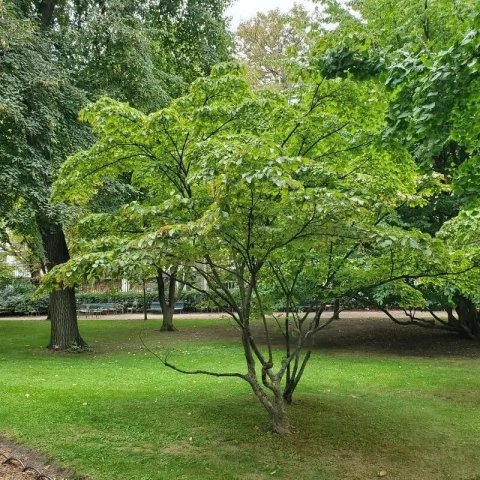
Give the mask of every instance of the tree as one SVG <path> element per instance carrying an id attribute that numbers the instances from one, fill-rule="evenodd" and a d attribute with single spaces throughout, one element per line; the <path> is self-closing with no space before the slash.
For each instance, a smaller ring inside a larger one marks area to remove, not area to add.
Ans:
<path id="1" fill-rule="evenodd" d="M 348 10 L 338 2 L 330 2 L 327 11 L 327 20 L 339 23 L 339 27 L 330 34 L 320 38 L 317 45 L 318 63 L 324 74 L 334 77 L 353 76 L 360 81 L 366 79 L 385 82 L 390 90 L 389 127 L 385 134 L 394 138 L 407 148 L 423 171 L 443 175 L 445 185 L 451 185 L 453 178 L 463 170 L 462 165 L 469 160 L 471 148 L 459 132 L 469 132 L 472 115 L 465 108 L 467 103 L 472 100 L 470 85 L 472 77 L 467 66 L 474 59 L 476 14 L 475 2 L 440 1 L 392 3 L 388 1 L 374 2 L 351 2 Z M 434 195 L 426 205 L 413 208 L 406 206 L 399 208 L 398 224 L 412 226 L 430 234 L 443 236 L 442 226 L 457 215 L 463 203 L 458 185 L 454 195 L 451 187 Z M 471 337 L 472 319 L 462 319 L 462 312 L 476 310 L 473 303 L 476 297 L 471 288 L 458 289 L 471 282 L 456 282 L 454 287 L 451 281 L 444 279 L 428 286 L 423 292 L 435 308 L 446 308 L 450 320 L 447 326 L 432 318 L 436 325 Z M 452 248 L 459 248 L 458 243 L 450 242 Z M 452 313 L 457 305 L 457 319 Z"/>
<path id="2" fill-rule="evenodd" d="M 452 246 L 461 247 L 452 237 L 453 225 L 465 225 L 465 214 L 458 221 L 454 219 L 461 209 L 475 203 L 476 193 L 473 193 L 474 172 L 469 170 L 469 165 L 475 164 L 477 127 L 472 107 L 476 102 L 475 79 L 477 74 L 476 59 L 478 48 L 478 15 L 470 13 L 467 30 L 452 37 L 446 49 L 438 52 L 407 54 L 390 68 L 389 82 L 395 88 L 390 116 L 392 125 L 389 134 L 395 135 L 405 143 L 424 170 L 432 169 L 444 175 L 445 181 L 453 186 L 453 190 L 437 197 L 427 208 L 414 211 L 406 209 L 403 213 L 404 220 L 422 225 L 423 230 L 444 236 L 447 230 Z M 444 307 L 457 309 L 457 319 L 449 309 L 449 327 L 456 327 L 461 334 L 468 337 L 478 337 L 480 330 L 480 317 L 475 306 L 478 296 L 467 281 L 462 283 L 437 284 L 435 291 L 446 291 Z M 465 244 L 462 248 L 474 255 L 469 244 Z"/>
<path id="3" fill-rule="evenodd" d="M 79 148 L 84 148 L 91 139 L 88 129 L 77 122 L 77 112 L 85 102 L 85 95 L 72 84 L 67 74 L 58 68 L 52 51 L 53 45 L 39 33 L 35 25 L 18 18 L 2 4 L 1 43 L 0 74 L 2 89 L 0 96 L 0 154 L 2 193 L 0 212 L 8 227 L 27 235 L 31 234 L 41 239 L 42 255 L 47 269 L 68 260 L 69 255 L 65 237 L 62 228 L 62 208 L 49 206 L 50 186 L 63 159 Z M 64 290 L 51 293 L 50 300 L 51 337 L 49 348 L 66 348 L 72 345 L 81 347 L 85 344 L 78 331 L 74 291 L 71 287 Z"/>
<path id="4" fill-rule="evenodd" d="M 3 1 L 0 5 L 1 23 L 0 27 L 1 45 L 0 72 L 2 87 L 0 94 L 0 155 L 2 191 L 0 195 L 0 215 L 11 229 L 22 235 L 38 235 L 42 240 L 42 256 L 47 270 L 70 259 L 64 227 L 70 213 L 60 206 L 52 206 L 49 201 L 51 185 L 61 164 L 68 155 L 92 142 L 93 138 L 88 128 L 77 121 L 78 111 L 90 100 L 107 93 L 149 112 L 165 105 L 184 88 L 195 76 L 208 70 L 212 64 L 228 55 L 229 40 L 222 14 L 227 3 L 222 0 L 207 2 L 203 0 L 158 2 L 116 1 L 109 2 L 76 0 L 71 2 L 41 1 Z M 83 346 L 84 342 L 79 333 L 76 316 L 74 289 L 70 288 L 51 293 L 51 331 L 50 348 L 67 348 L 72 345 Z"/>
<path id="5" fill-rule="evenodd" d="M 300 381 L 312 352 L 313 336 L 330 322 L 324 318 L 326 300 L 337 297 L 342 288 L 348 292 L 361 285 L 374 287 L 409 277 L 446 274 L 443 263 L 425 271 L 424 263 L 411 261 L 419 250 L 415 238 L 423 234 L 391 226 L 386 220 L 402 204 L 422 204 L 429 192 L 421 185 L 436 182 L 419 176 L 415 163 L 396 143 L 384 144 L 380 138 L 386 106 L 375 92 L 375 85 L 326 79 L 313 74 L 308 81 L 284 93 L 251 90 L 241 68 L 236 65 L 218 65 L 210 76 L 196 81 L 188 94 L 156 113 L 146 115 L 127 105 L 105 98 L 83 110 L 82 119 L 89 122 L 99 140 L 89 149 L 75 154 L 65 163 L 53 190 L 57 201 L 85 204 L 97 193 L 105 177 L 114 178 L 133 171 L 132 184 L 149 192 L 146 203 L 135 203 L 118 213 L 125 225 L 141 221 L 145 228 L 122 246 L 136 265 L 150 264 L 152 258 L 164 258 L 196 273 L 204 283 L 183 278 L 178 280 L 203 294 L 218 305 L 228 305 L 230 317 L 238 325 L 246 372 L 189 371 L 178 366 L 165 356 L 158 356 L 166 366 L 184 373 L 240 378 L 247 382 L 270 417 L 274 431 L 285 434 L 291 430 L 286 405 Z M 51 271 L 45 278 L 44 289 L 73 284 L 86 276 L 93 278 L 109 274 L 122 263 L 110 248 L 99 248 L 110 241 L 108 236 L 91 241 L 92 250 Z M 394 228 L 398 235 L 398 250 L 405 258 L 394 272 L 380 263 L 363 276 L 361 264 L 373 260 L 372 245 L 377 245 L 377 252 L 383 253 L 381 243 Z M 275 290 L 282 290 L 287 308 L 284 320 L 285 349 L 281 356 L 272 343 L 277 326 L 269 320 L 269 287 L 273 278 Z M 316 277 L 311 315 L 301 315 L 296 297 L 297 285 Z M 355 282 L 349 281 L 352 272 L 356 270 Z M 427 235 L 422 235 L 425 243 L 432 241 Z M 173 277 L 166 269 L 163 274 Z"/>
<path id="6" fill-rule="evenodd" d="M 105 94 L 120 101 L 127 101 L 137 108 L 150 112 L 168 104 L 170 100 L 180 95 L 197 76 L 207 74 L 213 64 L 229 59 L 231 47 L 231 37 L 226 27 L 224 11 L 228 4 L 226 0 L 190 0 L 186 2 L 175 0 L 146 2 L 135 0 L 115 0 L 106 2 L 78 1 L 57 4 L 55 19 L 59 26 L 62 43 L 61 49 L 68 67 L 75 76 L 78 86 L 88 92 L 93 100 Z"/>
<path id="7" fill-rule="evenodd" d="M 301 56 L 306 55 L 309 49 L 311 38 L 315 38 L 314 33 L 319 27 L 314 22 L 310 13 L 303 7 L 295 5 L 289 13 L 283 13 L 278 9 L 263 13 L 259 12 L 253 19 L 241 23 L 236 30 L 237 56 L 248 65 L 248 76 L 252 85 L 261 86 L 268 85 L 283 88 L 291 84 L 292 80 L 289 71 L 289 66 Z"/>

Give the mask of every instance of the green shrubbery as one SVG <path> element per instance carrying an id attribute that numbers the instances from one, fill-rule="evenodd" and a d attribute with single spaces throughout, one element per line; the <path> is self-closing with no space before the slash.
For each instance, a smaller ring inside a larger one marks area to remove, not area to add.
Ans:
<path id="1" fill-rule="evenodd" d="M 48 309 L 48 295 L 43 295 L 37 298 L 34 294 L 37 287 L 30 280 L 26 279 L 16 279 L 7 286 L 0 287 L 0 315 L 26 315 L 31 313 L 46 314 Z M 127 292 L 117 291 L 108 291 L 104 292 L 76 292 L 77 305 L 87 304 L 112 303 L 123 305 L 126 308 L 136 304 L 138 311 L 143 311 L 144 296 L 142 291 L 131 291 Z M 188 291 L 183 294 L 180 300 L 185 301 L 185 310 L 190 311 L 197 311 L 204 308 L 208 308 L 204 301 L 203 297 L 200 293 L 193 291 Z M 146 292 L 146 305 L 148 309 L 152 301 L 158 301 L 158 295 L 155 289 Z"/>
<path id="2" fill-rule="evenodd" d="M 11 283 L 0 288 L 0 315 L 23 315 L 35 312 L 37 313 L 46 314 L 48 307 L 48 296 L 44 295 L 39 297 L 34 297 L 34 293 L 36 288 L 29 280 L 23 279 L 15 279 Z"/>

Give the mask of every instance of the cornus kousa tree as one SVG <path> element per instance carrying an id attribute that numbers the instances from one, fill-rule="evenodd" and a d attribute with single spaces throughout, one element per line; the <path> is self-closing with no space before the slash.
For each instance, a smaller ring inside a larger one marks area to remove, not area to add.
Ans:
<path id="1" fill-rule="evenodd" d="M 401 204 L 421 204 L 435 182 L 417 176 L 416 165 L 396 144 L 384 145 L 378 138 L 383 126 L 385 106 L 375 84 L 356 84 L 347 80 L 326 80 L 313 74 L 287 92 L 255 91 L 248 86 L 241 66 L 225 63 L 216 67 L 210 76 L 195 81 L 189 94 L 159 112 L 146 115 L 122 103 L 105 98 L 83 110 L 82 119 L 90 124 L 99 139 L 92 147 L 71 157 L 64 165 L 54 189 L 56 201 L 86 205 L 107 180 L 129 173 L 132 185 L 145 195 L 102 219 L 102 234 L 83 241 L 89 244 L 69 262 L 51 271 L 45 279 L 45 287 L 64 288 L 86 278 L 121 275 L 129 261 L 140 268 L 156 259 L 164 266 L 180 266 L 187 273 L 176 280 L 206 295 L 214 303 L 225 306 L 239 330 L 239 341 L 246 364 L 242 372 L 189 371 L 169 358 L 160 356 L 166 366 L 184 373 L 239 378 L 247 382 L 270 417 L 274 431 L 285 434 L 291 430 L 286 407 L 306 367 L 315 335 L 330 321 L 324 318 L 325 305 L 341 289 L 348 291 L 348 264 L 357 269 L 362 256 L 372 256 L 372 245 L 389 230 L 388 217 Z M 310 288 L 310 313 L 301 315 L 299 286 L 303 284 Z M 285 314 L 272 316 L 272 290 L 281 296 Z M 284 350 L 274 341 L 280 326 L 285 338 Z M 404 265 L 394 272 L 392 279 L 406 273 Z M 174 269 L 162 268 L 163 276 L 173 275 Z M 356 289 L 362 276 L 355 276 Z M 363 280 L 372 284 L 371 275 Z"/>

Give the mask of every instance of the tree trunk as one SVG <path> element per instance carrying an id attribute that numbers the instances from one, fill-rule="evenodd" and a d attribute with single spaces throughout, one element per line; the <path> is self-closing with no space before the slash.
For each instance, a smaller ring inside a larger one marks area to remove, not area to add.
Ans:
<path id="1" fill-rule="evenodd" d="M 37 10 L 39 17 L 40 23 L 43 29 L 51 28 L 53 23 L 55 8 L 58 0 L 41 0 L 37 6 Z"/>
<path id="2" fill-rule="evenodd" d="M 273 397 L 266 394 L 258 382 L 254 369 L 251 365 L 249 369 L 250 371 L 247 380 L 256 396 L 269 414 L 272 425 L 273 432 L 284 435 L 291 433 L 290 423 L 285 406 L 285 401 L 282 394 L 281 386 L 278 384 L 272 384 Z"/>
<path id="3" fill-rule="evenodd" d="M 162 325 L 160 329 L 160 331 L 166 332 L 170 332 L 177 331 L 173 324 L 173 318 L 174 308 L 173 308 L 169 306 L 165 306 L 165 310 L 162 306 L 162 314 L 163 318 Z"/>
<path id="4" fill-rule="evenodd" d="M 290 406 L 293 402 L 293 394 L 295 389 L 292 381 L 290 381 L 286 386 L 283 393 L 283 397 L 285 401 Z"/>
<path id="5" fill-rule="evenodd" d="M 456 299 L 456 309 L 458 317 L 459 329 L 460 334 L 468 338 L 476 338 L 480 337 L 480 316 L 474 303 L 469 299 L 460 294 Z"/>
<path id="6" fill-rule="evenodd" d="M 57 350 L 61 350 L 71 348 L 80 348 L 86 345 L 79 333 L 76 309 L 75 292 L 73 288 L 64 288 L 66 289 L 54 291 L 50 295 L 50 300 L 48 312 L 48 316 L 51 322 L 51 334 L 48 348 Z M 70 257 L 64 233 L 60 225 L 49 223 L 44 220 L 38 224 L 41 226 L 42 241 L 46 259 L 46 266 L 49 271 L 55 266 L 67 262 Z"/>
<path id="7" fill-rule="evenodd" d="M 446 310 L 447 314 L 448 322 L 449 325 L 454 326 L 457 324 L 457 320 L 454 315 L 453 313 L 453 309 L 451 307 L 447 307 Z"/>
<path id="8" fill-rule="evenodd" d="M 68 288 L 51 292 L 50 297 L 50 302 L 49 311 L 51 323 L 51 333 L 48 348 L 54 350 L 60 350 L 68 348 L 82 349 L 86 345 L 80 335 L 78 327 L 76 311 L 75 293 L 73 288 L 69 287 Z"/>
<path id="9" fill-rule="evenodd" d="M 337 320 L 341 317 L 339 317 L 340 311 L 340 302 L 337 298 L 334 302 L 333 311 L 333 319 Z"/>
<path id="10" fill-rule="evenodd" d="M 159 331 L 166 332 L 170 332 L 177 331 L 173 324 L 173 317 L 176 299 L 176 278 L 173 273 L 168 276 L 168 292 L 165 286 L 165 276 L 163 270 L 158 269 L 156 278 L 157 282 L 159 302 L 162 309 L 162 325 Z"/>
<path id="11" fill-rule="evenodd" d="M 286 435 L 291 433 L 291 428 L 288 416 L 286 412 L 284 401 L 282 396 L 280 394 L 280 398 L 278 400 L 278 404 L 275 400 L 271 414 L 272 427 L 274 432 L 282 435 Z"/>

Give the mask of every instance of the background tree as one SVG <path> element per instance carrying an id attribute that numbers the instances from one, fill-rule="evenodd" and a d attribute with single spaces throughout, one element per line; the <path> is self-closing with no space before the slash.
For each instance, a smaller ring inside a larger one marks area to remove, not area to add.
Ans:
<path id="1" fill-rule="evenodd" d="M 224 1 L 208 2 L 201 0 L 186 3 L 178 1 L 156 3 L 87 1 L 59 2 L 55 0 L 42 2 L 12 0 L 0 4 L 2 20 L 0 27 L 1 43 L 0 75 L 3 89 L 0 93 L 0 146 L 2 173 L 1 214 L 10 228 L 24 235 L 34 230 L 42 239 L 43 259 L 47 269 L 68 260 L 69 254 L 63 226 L 68 212 L 59 206 L 53 207 L 49 202 L 51 185 L 61 164 L 68 155 L 92 142 L 93 138 L 89 129 L 77 122 L 78 111 L 89 101 L 107 93 L 149 111 L 166 104 L 196 76 L 208 70 L 212 64 L 229 54 L 229 38 L 223 18 Z M 51 293 L 51 332 L 50 347 L 63 348 L 84 343 L 78 331 L 73 287 Z"/>
<path id="2" fill-rule="evenodd" d="M 47 269 L 69 260 L 69 255 L 65 237 L 61 226 L 62 210 L 49 204 L 50 186 L 64 158 L 79 148 L 86 146 L 91 139 L 88 129 L 77 122 L 77 112 L 85 102 L 85 95 L 73 85 L 67 73 L 57 67 L 53 46 L 37 29 L 36 24 L 15 16 L 15 11 L 2 5 L 3 20 L 1 25 L 2 53 L 0 60 L 0 75 L 2 87 L 0 94 L 0 145 L 1 179 L 3 195 L 0 209 L 8 227 L 24 234 L 33 233 L 41 238 L 44 262 Z M 74 290 L 70 287 L 52 293 L 50 301 L 51 336 L 49 346 L 53 348 L 63 348 L 73 345 L 81 347 L 84 343 L 78 331 Z"/>
<path id="3" fill-rule="evenodd" d="M 353 76 L 359 80 L 366 79 L 388 83 L 390 99 L 389 127 L 385 134 L 395 138 L 407 148 L 424 172 L 435 172 L 442 175 L 446 184 L 450 185 L 459 166 L 469 158 L 471 149 L 463 140 L 458 140 L 459 129 L 454 126 L 462 116 L 468 124 L 469 114 L 463 116 L 457 106 L 461 98 L 471 99 L 467 65 L 473 58 L 476 17 L 475 2 L 432 1 L 424 2 L 405 2 L 400 5 L 387 1 L 377 2 L 354 2 L 347 8 L 339 2 L 329 2 L 326 17 L 329 22 L 338 22 L 338 28 L 318 39 L 318 64 L 324 73 L 333 77 Z M 456 216 L 462 204 L 461 196 L 452 194 L 451 187 L 439 192 L 424 206 L 412 208 L 403 206 L 399 210 L 398 224 L 414 226 L 432 235 L 437 234 L 445 222 Z M 463 311 L 461 305 L 468 303 L 468 311 L 475 311 L 472 297 L 468 298 L 448 283 L 436 282 L 436 287 L 425 290 L 424 295 L 430 295 L 430 303 L 446 308 L 455 328 L 464 333 L 470 331 L 461 324 L 471 324 L 471 320 L 454 319 L 450 308 L 457 306 Z M 472 35 L 472 43 L 467 39 Z"/>
<path id="4" fill-rule="evenodd" d="M 293 83 L 288 69 L 299 57 L 307 55 L 314 33 L 320 28 L 315 22 L 313 14 L 309 13 L 305 8 L 296 4 L 289 12 L 283 13 L 278 9 L 263 13 L 259 12 L 253 19 L 240 23 L 235 33 L 237 49 L 237 56 L 248 65 L 248 77 L 252 85 L 263 86 L 268 85 L 283 88 Z"/>

